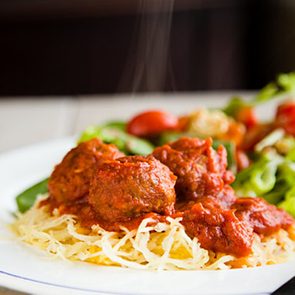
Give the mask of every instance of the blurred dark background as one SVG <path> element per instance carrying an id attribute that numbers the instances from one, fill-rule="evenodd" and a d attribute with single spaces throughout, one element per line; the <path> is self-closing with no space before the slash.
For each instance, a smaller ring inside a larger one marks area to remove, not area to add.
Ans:
<path id="1" fill-rule="evenodd" d="M 267 1 L 251 0 L 145 0 L 0 0 L 0 96 L 19 95 L 69 95 L 145 91 L 186 91 L 224 89 L 258 89 L 275 77 L 277 73 L 295 70 L 295 0 L 271 0 Z"/>

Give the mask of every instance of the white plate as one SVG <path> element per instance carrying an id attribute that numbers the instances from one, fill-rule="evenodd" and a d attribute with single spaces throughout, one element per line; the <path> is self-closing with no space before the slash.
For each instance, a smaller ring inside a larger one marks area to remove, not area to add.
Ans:
<path id="1" fill-rule="evenodd" d="M 50 258 L 39 251 L 17 241 L 7 228 L 7 224 L 13 219 L 11 214 L 15 209 L 14 196 L 28 186 L 50 174 L 54 164 L 58 162 L 69 148 L 74 145 L 74 140 L 70 138 L 54 141 L 36 145 L 0 155 L 0 201 L 0 285 L 31 293 L 42 294 L 89 294 L 93 293 L 114 294 L 263 294 L 272 292 L 292 277 L 295 273 L 295 262 L 258 268 L 220 271 L 176 271 L 162 272 L 142 271 L 111 267 L 101 267 L 84 263 L 64 261 Z"/>

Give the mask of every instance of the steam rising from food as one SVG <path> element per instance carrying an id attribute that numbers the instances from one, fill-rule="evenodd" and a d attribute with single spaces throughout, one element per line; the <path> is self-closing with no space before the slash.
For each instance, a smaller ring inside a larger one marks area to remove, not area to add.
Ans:
<path id="1" fill-rule="evenodd" d="M 168 69 L 172 69 L 168 67 L 169 63 L 169 48 L 171 25 L 173 13 L 174 0 L 140 0 L 138 8 L 139 19 L 138 24 L 138 28 L 136 28 L 134 40 L 131 46 L 130 54 L 126 64 L 121 83 L 121 87 L 131 89 L 125 85 L 130 85 L 132 90 L 132 92 L 145 91 L 160 91 L 164 89 L 167 77 L 167 74 L 173 75 Z"/>

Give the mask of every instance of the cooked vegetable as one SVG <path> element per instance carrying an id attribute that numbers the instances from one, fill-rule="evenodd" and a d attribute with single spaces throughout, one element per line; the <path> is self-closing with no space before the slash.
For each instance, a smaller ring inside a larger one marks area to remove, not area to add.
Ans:
<path id="1" fill-rule="evenodd" d="M 286 193 L 290 188 L 289 186 L 284 179 L 277 179 L 276 183 L 273 189 L 269 192 L 263 195 L 263 198 L 270 203 L 275 205 L 277 204 L 284 199 Z"/>
<path id="2" fill-rule="evenodd" d="M 229 116 L 234 117 L 235 117 L 239 110 L 240 111 L 242 108 L 250 106 L 249 105 L 249 103 L 243 100 L 243 98 L 236 96 L 234 96 L 223 109 L 223 112 Z"/>
<path id="3" fill-rule="evenodd" d="M 105 127 L 110 127 L 122 130 L 123 131 L 127 130 L 126 129 L 126 122 L 124 121 L 111 121 L 104 124 Z"/>
<path id="4" fill-rule="evenodd" d="M 278 155 L 273 149 L 263 151 L 258 154 L 258 157 L 251 166 L 237 174 L 236 180 L 233 186 L 239 196 L 245 196 L 250 195 L 254 197 L 258 196 L 264 198 L 270 203 L 277 205 L 282 208 L 283 208 L 291 214 L 295 216 L 294 204 L 295 194 L 295 166 L 293 150 L 289 151 L 285 157 Z"/>
<path id="5" fill-rule="evenodd" d="M 22 213 L 26 212 L 27 210 L 31 208 L 34 203 L 35 203 L 37 196 L 46 193 L 48 190 L 48 179 L 45 179 L 27 189 L 21 193 L 16 197 L 17 207 L 18 205 L 18 210 Z"/>
<path id="6" fill-rule="evenodd" d="M 289 186 L 293 186 L 295 183 L 295 162 L 291 161 L 288 161 L 286 158 L 283 163 L 280 165 L 279 170 L 281 177 L 283 177 L 289 185 Z"/>
<path id="7" fill-rule="evenodd" d="M 95 126 L 90 126 L 83 132 L 78 141 L 80 143 L 91 139 L 96 137 L 100 139 L 105 143 L 110 143 L 114 144 L 122 151 L 126 154 L 143 155 L 150 154 L 153 150 L 153 145 L 149 141 L 142 139 L 136 137 L 129 134 L 122 130 L 122 125 L 117 126 L 106 124 L 107 125 Z"/>
<path id="8" fill-rule="evenodd" d="M 274 188 L 276 181 L 276 173 L 279 165 L 282 161 L 280 157 L 271 153 L 265 153 L 256 161 L 252 165 L 245 169 L 240 172 L 237 176 L 233 186 L 236 190 L 238 195 L 243 196 L 261 196 L 266 193 L 270 192 Z"/>
<path id="9" fill-rule="evenodd" d="M 167 131 L 165 132 L 164 132 L 160 135 L 157 143 L 159 143 L 156 145 L 163 145 L 167 143 L 172 142 L 179 139 L 179 138 L 187 136 L 188 137 L 192 137 L 191 135 L 184 132 L 171 131 Z"/>
<path id="10" fill-rule="evenodd" d="M 283 209 L 292 215 L 295 216 L 295 197 L 287 199 L 279 204 L 279 208 L 282 208 Z"/>
<path id="11" fill-rule="evenodd" d="M 280 205 L 277 205 L 281 208 L 282 208 L 294 216 L 295 216 L 295 184 L 286 194 L 285 200 L 278 204 Z"/>
<path id="12" fill-rule="evenodd" d="M 130 120 L 127 125 L 127 132 L 130 134 L 141 137 L 148 137 L 157 135 L 165 131 L 172 130 L 176 130 L 178 127 L 178 118 L 172 114 L 165 112 L 156 110 L 154 111 L 148 111 L 141 113 Z"/>

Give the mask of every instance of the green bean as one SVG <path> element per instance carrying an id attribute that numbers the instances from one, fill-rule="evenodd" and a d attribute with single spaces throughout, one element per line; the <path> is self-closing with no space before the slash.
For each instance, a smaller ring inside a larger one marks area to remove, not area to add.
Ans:
<path id="1" fill-rule="evenodd" d="M 22 213 L 26 212 L 26 211 L 32 207 L 35 202 L 38 195 L 46 193 L 48 190 L 48 179 L 45 179 L 27 189 L 21 193 L 16 197 L 17 207 L 18 205 L 18 210 Z"/>

